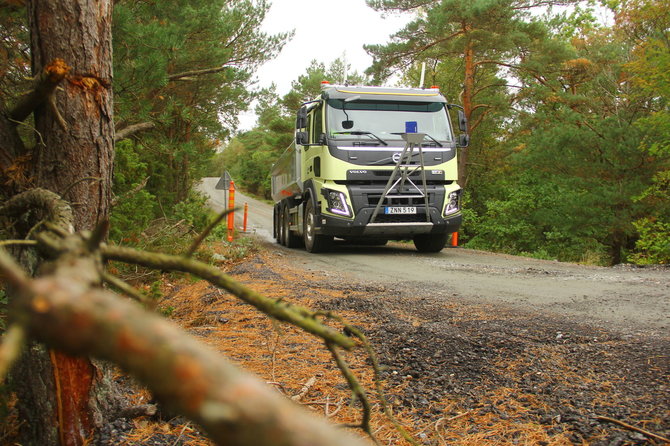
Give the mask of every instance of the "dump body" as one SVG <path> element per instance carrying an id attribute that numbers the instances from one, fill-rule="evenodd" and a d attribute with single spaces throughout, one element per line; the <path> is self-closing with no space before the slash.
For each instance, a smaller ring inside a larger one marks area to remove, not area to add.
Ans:
<path id="1" fill-rule="evenodd" d="M 303 239 L 308 251 L 323 250 L 333 238 L 380 244 L 390 239 L 412 239 L 421 251 L 437 251 L 443 247 L 448 235 L 457 230 L 461 222 L 460 201 L 460 188 L 457 182 L 457 140 L 452 129 L 449 111 L 451 107 L 437 89 L 395 89 L 375 87 L 326 86 L 319 98 L 305 104 L 298 112 L 296 123 L 296 139 L 272 168 L 272 196 L 275 202 L 275 234 L 279 242 L 294 247 Z"/>
<path id="2" fill-rule="evenodd" d="M 302 191 L 300 179 L 300 157 L 296 150 L 294 141 L 286 150 L 272 168 L 271 173 L 271 187 L 272 197 L 275 202 L 279 202 L 283 199 L 300 194 Z"/>

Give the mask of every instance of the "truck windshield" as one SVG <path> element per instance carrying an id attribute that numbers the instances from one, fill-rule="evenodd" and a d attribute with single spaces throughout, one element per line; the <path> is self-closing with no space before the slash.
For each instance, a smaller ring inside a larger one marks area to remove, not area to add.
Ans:
<path id="1" fill-rule="evenodd" d="M 409 121 L 417 122 L 417 132 L 426 133 L 436 140 L 451 142 L 452 138 L 448 117 L 445 108 L 445 104 L 437 102 L 401 102 L 357 100 L 345 103 L 342 99 L 329 99 L 327 113 L 328 134 L 332 138 L 339 139 L 366 138 L 361 132 L 370 132 L 384 140 L 402 140 L 400 133 L 405 132 L 405 123 Z"/>

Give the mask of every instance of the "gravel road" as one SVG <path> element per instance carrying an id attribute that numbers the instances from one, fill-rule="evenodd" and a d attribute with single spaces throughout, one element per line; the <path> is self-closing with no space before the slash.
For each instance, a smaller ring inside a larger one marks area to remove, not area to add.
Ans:
<path id="1" fill-rule="evenodd" d="M 611 267 L 595 267 L 490 253 L 460 248 L 446 248 L 438 254 L 423 254 L 416 252 L 411 244 L 393 243 L 383 247 L 362 247 L 338 244 L 332 252 L 321 254 L 309 254 L 301 250 L 290 250 L 275 244 L 273 248 L 291 257 L 291 261 L 300 265 L 303 269 L 321 272 L 345 283 L 351 281 L 384 285 L 390 288 L 403 289 L 407 296 L 429 294 L 438 299 L 448 300 L 455 297 L 469 302 L 499 305 L 504 309 L 518 308 L 564 318 L 576 322 L 586 322 L 624 332 L 666 337 L 670 331 L 670 268 L 661 266 L 644 268 L 622 265 Z M 257 233 L 263 240 L 271 241 L 272 206 L 236 192 L 237 205 L 249 204 L 249 231 Z M 214 190 L 217 178 L 206 178 L 200 189 L 210 195 L 212 207 L 219 212 L 224 206 L 223 191 Z M 241 227 L 241 212 L 235 216 Z"/>

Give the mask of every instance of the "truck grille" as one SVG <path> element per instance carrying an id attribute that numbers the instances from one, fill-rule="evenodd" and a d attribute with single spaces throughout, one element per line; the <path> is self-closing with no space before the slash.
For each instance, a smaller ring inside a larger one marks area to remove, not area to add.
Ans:
<path id="1" fill-rule="evenodd" d="M 416 206 L 425 205 L 425 198 L 418 196 L 414 197 L 395 198 L 391 196 L 385 199 L 382 203 L 383 206 L 396 206 L 400 205 L 411 206 Z M 367 204 L 370 206 L 376 206 L 381 196 L 380 194 L 369 194 L 366 196 L 367 200 Z M 428 193 L 428 202 L 433 203 L 434 198 L 432 193 Z"/>

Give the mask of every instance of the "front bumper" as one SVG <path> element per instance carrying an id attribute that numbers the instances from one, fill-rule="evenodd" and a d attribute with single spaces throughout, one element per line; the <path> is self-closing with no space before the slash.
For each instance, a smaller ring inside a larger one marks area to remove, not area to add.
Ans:
<path id="1" fill-rule="evenodd" d="M 410 221 L 390 221 L 382 215 L 378 215 L 375 223 L 369 223 L 375 208 L 366 208 L 359 211 L 354 220 L 322 214 L 318 219 L 316 233 L 343 238 L 349 237 L 368 236 L 393 239 L 407 239 L 420 234 L 439 234 L 457 232 L 462 222 L 462 217 L 460 213 L 444 218 L 436 208 L 429 208 L 431 221 L 427 221 L 424 209 L 420 209 L 418 214 Z"/>

